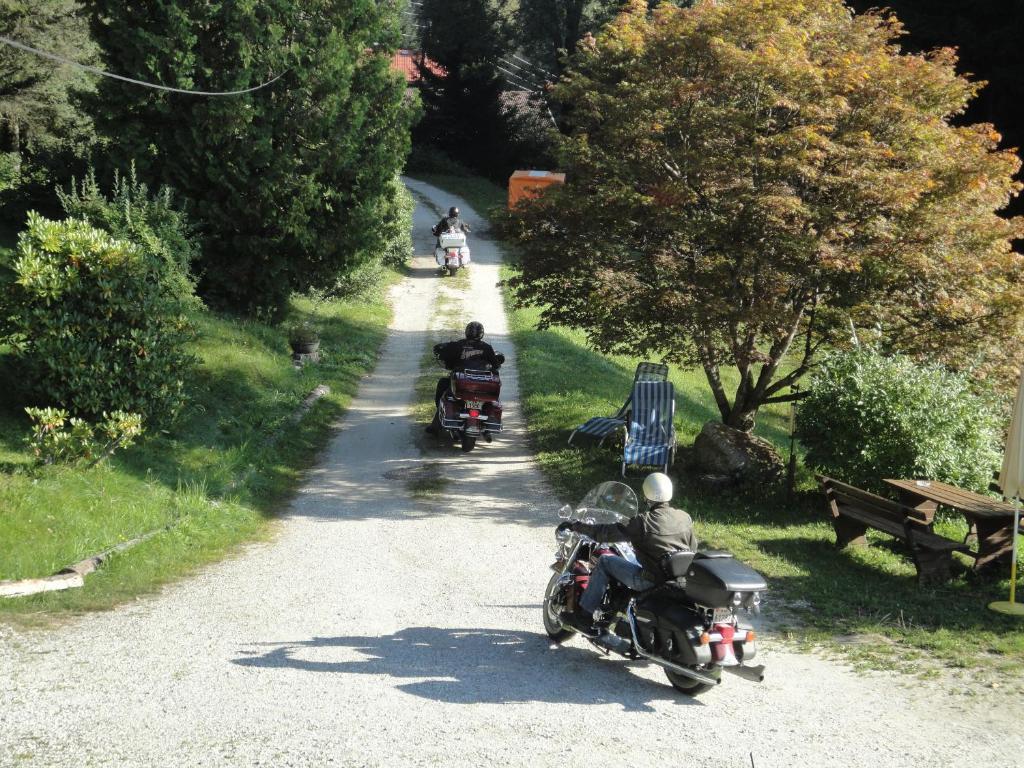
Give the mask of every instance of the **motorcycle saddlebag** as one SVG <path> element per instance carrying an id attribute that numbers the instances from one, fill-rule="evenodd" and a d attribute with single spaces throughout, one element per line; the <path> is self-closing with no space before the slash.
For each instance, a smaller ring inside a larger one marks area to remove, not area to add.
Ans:
<path id="1" fill-rule="evenodd" d="M 768 588 L 763 576 L 746 565 L 732 557 L 699 557 L 692 562 L 686 577 L 686 594 L 696 603 L 711 608 L 730 607 L 733 594 L 740 591 L 745 597 L 750 593 L 763 591 Z"/>
<path id="2" fill-rule="evenodd" d="M 500 379 L 496 373 L 480 371 L 459 371 L 454 373 L 452 384 L 452 390 L 456 397 L 465 400 L 496 400 L 500 392 Z"/>
<path id="3" fill-rule="evenodd" d="M 494 401 L 484 403 L 483 411 L 487 427 L 489 431 L 500 432 L 502 428 L 502 420 L 503 408 L 500 402 Z"/>
<path id="4" fill-rule="evenodd" d="M 435 260 L 438 266 L 446 266 L 446 255 L 444 249 L 437 247 L 439 248 L 435 248 Z"/>
<path id="5" fill-rule="evenodd" d="M 656 592 L 638 602 L 635 611 L 638 633 L 643 644 L 648 651 L 674 662 L 689 665 L 707 663 L 710 659 L 710 652 L 707 646 L 700 645 L 699 637 L 703 629 L 703 618 L 677 599 L 682 595 L 673 596 L 674 589 L 663 589 Z"/>

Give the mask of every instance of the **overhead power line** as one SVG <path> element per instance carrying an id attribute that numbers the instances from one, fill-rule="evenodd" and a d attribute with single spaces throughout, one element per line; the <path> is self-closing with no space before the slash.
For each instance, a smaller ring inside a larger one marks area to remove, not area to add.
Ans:
<path id="1" fill-rule="evenodd" d="M 512 83 L 521 87 L 531 93 L 538 93 L 538 91 L 532 88 L 526 83 L 517 79 L 514 74 L 498 65 L 495 65 L 497 69 L 506 74 L 503 76 Z"/>
<path id="2" fill-rule="evenodd" d="M 533 67 L 548 76 L 557 80 L 557 76 L 551 73 L 537 65 L 522 57 L 517 54 L 513 53 L 512 56 L 516 59 Z"/>
<path id="3" fill-rule="evenodd" d="M 35 48 L 0 35 L 0 43 L 59 63 L 66 64 L 102 76 L 153 89 L 189 95 L 214 97 L 239 95 L 259 90 L 268 86 L 275 82 L 290 70 L 286 70 L 273 78 L 259 85 L 244 89 L 228 91 L 210 91 L 183 89 L 139 80 L 109 72 L 90 65 L 83 64 L 53 53 Z"/>
<path id="4" fill-rule="evenodd" d="M 519 71 L 526 73 L 526 75 L 522 77 L 531 81 L 531 82 L 535 82 L 536 75 L 531 71 L 517 65 L 505 58 L 498 57 L 498 59 L 501 63 L 514 68 Z M 539 87 L 540 83 L 536 83 Z"/>

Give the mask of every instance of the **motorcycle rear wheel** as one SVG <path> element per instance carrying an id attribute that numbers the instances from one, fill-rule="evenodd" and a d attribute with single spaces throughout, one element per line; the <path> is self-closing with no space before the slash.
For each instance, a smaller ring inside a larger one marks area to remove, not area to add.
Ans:
<path id="1" fill-rule="evenodd" d="M 557 613 L 557 609 L 554 605 L 553 598 L 557 590 L 559 581 L 562 573 L 554 573 L 545 590 L 543 605 L 543 623 L 546 632 L 552 640 L 559 643 L 571 637 L 575 632 L 562 626 Z"/>
<path id="2" fill-rule="evenodd" d="M 449 266 L 447 267 L 449 276 L 453 277 L 456 275 L 458 268 L 457 266 Z"/>
<path id="3" fill-rule="evenodd" d="M 467 453 L 472 451 L 476 444 L 477 436 L 471 435 L 463 434 L 461 440 L 462 451 Z"/>
<path id="4" fill-rule="evenodd" d="M 685 694 L 692 696 L 696 696 L 709 690 L 714 686 L 690 678 L 667 669 L 664 670 L 670 682 L 675 689 Z M 722 672 L 720 667 L 716 667 L 711 669 L 703 668 L 694 670 L 720 681 Z"/>

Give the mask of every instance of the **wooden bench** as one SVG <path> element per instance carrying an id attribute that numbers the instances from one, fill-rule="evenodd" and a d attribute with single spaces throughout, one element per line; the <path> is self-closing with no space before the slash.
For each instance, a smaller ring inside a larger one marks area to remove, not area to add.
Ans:
<path id="1" fill-rule="evenodd" d="M 949 580 L 953 551 L 969 552 L 966 544 L 948 539 L 931 531 L 925 513 L 828 477 L 819 476 L 818 480 L 828 500 L 836 536 L 836 548 L 841 549 L 851 545 L 866 546 L 865 534 L 868 528 L 879 530 L 907 543 L 921 583 L 940 583 Z"/>

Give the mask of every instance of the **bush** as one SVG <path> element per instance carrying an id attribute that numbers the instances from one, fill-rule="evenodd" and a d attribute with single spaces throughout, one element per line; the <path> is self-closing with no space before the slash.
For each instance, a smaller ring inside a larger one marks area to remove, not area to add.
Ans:
<path id="1" fill-rule="evenodd" d="M 170 289 L 168 262 L 153 251 L 114 238 L 81 220 L 50 221 L 32 212 L 14 255 L 4 258 L 14 277 L 3 293 L 8 339 L 12 352 L 23 365 L 28 385 L 44 403 L 59 405 L 79 417 L 92 418 L 114 410 L 137 413 L 150 422 L 165 423 L 177 413 L 184 402 L 183 381 L 194 359 L 183 350 L 192 333 L 183 299 Z"/>
<path id="2" fill-rule="evenodd" d="M 938 366 L 924 366 L 904 356 L 886 357 L 871 348 L 829 356 L 810 380 L 808 397 L 800 403 L 797 415 L 797 436 L 806 449 L 806 463 L 817 470 L 860 487 L 882 491 L 884 478 L 927 478 L 946 482 L 984 493 L 1000 463 L 1000 414 L 993 399 L 974 393 L 968 376 L 951 373 Z"/>
<path id="3" fill-rule="evenodd" d="M 195 294 L 195 282 L 191 274 L 191 266 L 198 259 L 199 253 L 192 227 L 183 211 L 174 206 L 171 189 L 163 187 L 151 199 L 147 186 L 137 180 L 133 163 L 126 178 L 115 172 L 112 194 L 109 198 L 103 194 L 91 169 L 79 186 L 73 179 L 68 191 L 58 189 L 57 194 L 68 217 L 84 219 L 94 226 L 107 231 L 116 239 L 133 243 L 165 263 L 162 279 L 168 292 L 182 302 L 199 308 L 199 301 Z"/>
<path id="4" fill-rule="evenodd" d="M 415 207 L 414 199 L 399 177 L 395 176 L 382 199 L 381 229 L 383 241 L 380 256 L 375 260 L 384 265 L 396 267 L 404 265 L 409 258 L 413 249 L 412 236 L 412 218 Z"/>
<path id="5" fill-rule="evenodd" d="M 42 464 L 71 463 L 81 460 L 90 461 L 90 466 L 98 463 L 113 454 L 116 449 L 129 447 L 143 431 L 142 422 L 140 415 L 117 411 L 109 415 L 104 413 L 99 424 L 94 425 L 82 419 L 71 417 L 64 409 L 48 408 L 39 409 L 25 408 L 33 423 L 32 434 L 28 441 L 38 462 Z"/>

